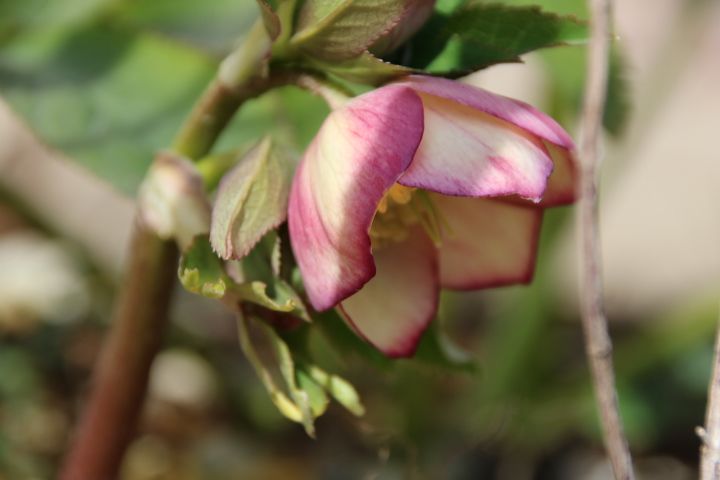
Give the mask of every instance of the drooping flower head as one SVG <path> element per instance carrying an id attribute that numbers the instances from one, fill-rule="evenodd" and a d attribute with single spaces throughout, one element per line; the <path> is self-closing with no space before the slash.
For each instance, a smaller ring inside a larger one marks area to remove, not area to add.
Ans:
<path id="1" fill-rule="evenodd" d="M 529 105 L 457 82 L 438 78 L 414 76 L 357 97 L 329 115 L 304 156 L 294 179 L 289 206 L 289 224 L 292 246 L 312 305 L 319 311 L 337 306 L 356 332 L 387 355 L 397 357 L 413 355 L 421 334 L 436 313 L 440 288 L 477 289 L 531 281 L 543 208 L 571 202 L 574 194 L 573 142 L 564 130 L 550 118 Z"/>

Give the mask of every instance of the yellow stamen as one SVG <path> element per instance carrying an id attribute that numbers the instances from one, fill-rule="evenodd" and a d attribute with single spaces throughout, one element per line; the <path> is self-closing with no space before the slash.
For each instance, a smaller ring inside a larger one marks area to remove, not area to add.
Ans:
<path id="1" fill-rule="evenodd" d="M 396 184 L 391 187 L 386 196 L 388 196 L 396 203 L 402 205 L 406 204 L 410 202 L 413 194 L 416 189 L 398 184 Z"/>
<path id="2" fill-rule="evenodd" d="M 387 212 L 388 206 L 388 200 L 386 195 L 385 197 L 383 197 L 377 208 L 377 212 L 381 214 L 383 214 Z"/>
<path id="3" fill-rule="evenodd" d="M 380 248 L 388 244 L 401 242 L 407 238 L 411 229 L 415 225 L 419 225 L 424 229 L 435 245 L 439 247 L 442 241 L 442 237 L 449 229 L 447 223 L 433 203 L 427 192 L 413 188 L 395 184 L 388 191 L 379 204 L 370 231 L 373 249 Z"/>

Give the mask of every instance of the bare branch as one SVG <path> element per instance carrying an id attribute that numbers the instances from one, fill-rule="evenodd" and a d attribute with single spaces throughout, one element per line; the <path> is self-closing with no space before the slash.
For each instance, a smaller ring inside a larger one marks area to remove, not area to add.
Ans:
<path id="1" fill-rule="evenodd" d="M 702 441 L 701 454 L 701 463 L 700 468 L 701 480 L 720 480 L 720 323 L 719 325 L 714 352 L 713 369 L 708 389 L 708 400 L 705 424 L 705 428 L 698 427 L 697 432 Z"/>
<path id="2" fill-rule="evenodd" d="M 608 62 L 611 37 L 610 28 L 611 0 L 589 0 L 591 15 L 591 36 L 587 67 L 587 75 L 581 124 L 582 137 L 580 147 L 581 167 L 579 217 L 578 224 L 582 253 L 582 283 L 581 288 L 582 322 L 588 359 L 590 365 L 603 433 L 605 446 L 611 462 L 615 478 L 619 480 L 634 479 L 632 462 L 619 413 L 612 358 L 612 345 L 603 306 L 602 276 L 599 237 L 598 200 L 598 174 L 602 148 L 601 129 L 607 88 Z"/>

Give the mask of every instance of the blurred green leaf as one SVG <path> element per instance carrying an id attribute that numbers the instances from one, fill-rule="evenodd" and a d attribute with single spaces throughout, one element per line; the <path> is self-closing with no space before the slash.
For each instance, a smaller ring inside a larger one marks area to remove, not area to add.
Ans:
<path id="1" fill-rule="evenodd" d="M 617 136 L 622 134 L 626 126 L 631 110 L 630 86 L 628 81 L 626 65 L 622 53 L 617 46 L 611 50 L 610 62 L 607 82 L 607 96 L 603 119 L 603 124 L 606 130 L 610 133 Z"/>
<path id="2" fill-rule="evenodd" d="M 0 51 L 0 92 L 16 111 L 20 113 L 43 140 L 67 154 L 126 193 L 135 191 L 156 150 L 170 143 L 174 132 L 212 74 L 214 64 L 200 53 L 176 43 L 148 34 L 137 34 L 103 24 L 69 31 L 53 31 L 45 30 L 18 36 Z"/>
<path id="3" fill-rule="evenodd" d="M 41 385 L 37 370 L 33 366 L 32 360 L 24 350 L 20 348 L 3 345 L 0 351 L 0 390 L 0 400 L 5 401 L 10 399 L 27 400 L 35 396 L 40 390 Z"/>
<path id="4" fill-rule="evenodd" d="M 581 104 L 585 79 L 586 57 L 585 49 L 577 48 L 549 50 L 542 52 L 541 58 L 546 62 L 551 79 L 550 87 L 551 114 L 563 124 L 573 124 L 578 114 Z M 610 64 L 608 75 L 608 86 L 603 123 L 605 129 L 613 135 L 622 135 L 632 110 L 631 97 L 631 88 L 627 75 L 627 69 L 622 51 L 622 45 L 617 43 L 611 51 Z"/>
<path id="5" fill-rule="evenodd" d="M 46 144 L 60 150 L 125 193 L 134 194 L 155 152 L 169 144 L 191 107 L 214 72 L 220 55 L 258 17 L 255 3 L 220 0 L 198 3 L 193 0 L 115 1 L 105 0 L 30 0 L 23 2 L 0 0 L 0 22 L 32 16 L 33 28 L 15 29 L 12 36 L 0 37 L 5 42 L 0 50 L 0 93 Z M 272 129 L 278 138 L 302 148 L 314 134 L 327 109 L 320 100 L 294 89 L 287 88 L 246 104 L 224 134 L 220 144 L 227 149 L 245 145 Z M 42 16 L 34 17 L 35 6 L 42 7 Z M 39 21 L 47 15 L 48 23 Z"/>
<path id="6" fill-rule="evenodd" d="M 254 22 L 258 15 L 258 9 L 254 2 L 233 0 L 207 0 L 200 2 L 193 0 L 126 0 L 116 2 L 111 13 L 113 22 L 138 30 L 150 31 L 178 39 L 200 48 L 220 58 L 229 51 L 242 35 Z"/>
<path id="7" fill-rule="evenodd" d="M 88 19 L 99 15 L 106 11 L 108 6 L 114 4 L 116 0 L 56 0 L 52 1 L 44 0 L 0 0 L 0 44 L 5 40 L 25 31 L 34 29 L 76 25 Z"/>
<path id="8" fill-rule="evenodd" d="M 412 55 L 406 65 L 438 74 L 463 74 L 498 63 L 519 61 L 521 55 L 537 49 L 560 45 L 582 43 L 588 38 L 587 26 L 573 17 L 561 16 L 543 11 L 537 7 L 515 7 L 470 1 L 448 14 L 439 12 L 413 39 L 411 49 Z"/>
<path id="9" fill-rule="evenodd" d="M 469 372 L 473 372 L 477 371 L 477 365 L 471 355 L 452 342 L 438 324 L 437 319 L 430 324 L 426 331 L 424 332 L 417 350 L 412 360 L 414 360 L 436 366 L 452 370 Z"/>
<path id="10" fill-rule="evenodd" d="M 393 362 L 381 353 L 374 347 L 364 341 L 350 328 L 342 317 L 334 310 L 327 310 L 329 311 L 314 314 L 313 319 L 315 320 L 313 326 L 322 332 L 323 336 L 329 344 L 338 354 L 342 358 L 356 357 L 369 362 L 379 367 L 389 367 Z"/>

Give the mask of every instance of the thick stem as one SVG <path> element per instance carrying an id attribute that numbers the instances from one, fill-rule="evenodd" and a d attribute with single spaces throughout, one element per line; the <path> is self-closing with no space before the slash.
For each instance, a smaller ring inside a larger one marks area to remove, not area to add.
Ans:
<path id="1" fill-rule="evenodd" d="M 137 220 L 130 249 L 128 270 L 117 300 L 111 328 L 94 375 L 85 412 L 60 475 L 62 480 L 103 480 L 116 478 L 125 451 L 134 434 L 145 396 L 151 364 L 162 343 L 171 293 L 175 280 L 178 253 L 173 242 L 162 240 Z M 255 78 L 241 88 L 229 89 L 216 80 L 212 83 L 195 106 L 172 147 L 176 153 L 195 160 L 207 154 L 239 106 L 246 100 L 287 81 L 289 76 Z"/>
<path id="2" fill-rule="evenodd" d="M 126 447 L 134 435 L 136 422 L 143 403 L 151 363 L 161 344 L 167 316 L 167 310 L 175 277 L 177 253 L 175 245 L 160 239 L 137 222 L 131 245 L 130 261 L 124 283 L 118 299 L 112 329 L 106 342 L 96 371 L 89 400 L 72 449 L 60 478 L 66 480 L 115 479 Z"/>
<path id="3" fill-rule="evenodd" d="M 604 441 L 616 480 L 628 480 L 634 478 L 632 462 L 619 413 L 612 357 L 612 346 L 603 305 L 602 276 L 599 237 L 598 194 L 598 173 L 601 156 L 601 133 L 603 112 L 607 88 L 608 63 L 611 34 L 610 30 L 611 0 L 589 0 L 591 13 L 591 33 L 582 119 L 582 135 L 580 154 L 582 162 L 581 191 L 578 226 L 581 240 L 583 269 L 581 294 L 582 310 L 582 322 L 586 346 L 603 433 Z"/>
<path id="4" fill-rule="evenodd" d="M 697 431 L 702 441 L 701 451 L 700 474 L 701 480 L 720 480 L 720 315 L 714 353 L 713 369 L 708 389 L 708 400 L 705 424 L 704 428 L 698 427 Z"/>

